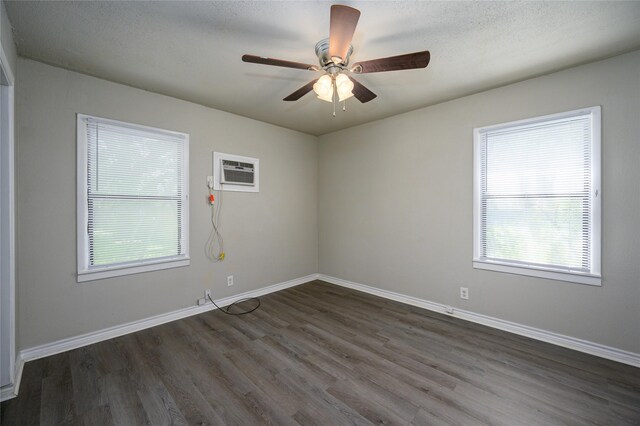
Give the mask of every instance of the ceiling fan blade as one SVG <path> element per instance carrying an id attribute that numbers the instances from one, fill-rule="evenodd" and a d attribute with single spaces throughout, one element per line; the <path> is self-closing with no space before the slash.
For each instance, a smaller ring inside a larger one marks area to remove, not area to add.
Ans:
<path id="1" fill-rule="evenodd" d="M 305 95 L 313 89 L 313 85 L 319 80 L 315 79 L 313 80 L 283 99 L 285 101 L 295 101 L 299 99 L 303 96 Z"/>
<path id="2" fill-rule="evenodd" d="M 377 59 L 355 63 L 351 68 L 351 71 L 355 73 L 369 73 L 390 71 L 411 69 L 424 68 L 429 64 L 430 58 L 430 51 L 421 51 L 407 54 L 384 58 Z"/>
<path id="3" fill-rule="evenodd" d="M 354 87 L 352 91 L 355 98 L 359 100 L 362 104 L 370 101 L 377 97 L 377 95 L 353 78 L 349 77 L 350 80 L 354 83 Z"/>
<path id="4" fill-rule="evenodd" d="M 267 58 L 246 54 L 242 56 L 242 61 L 252 63 L 284 67 L 291 68 L 301 69 L 313 71 L 317 71 L 320 69 L 318 67 L 313 65 L 276 59 Z"/>
<path id="5" fill-rule="evenodd" d="M 331 5 L 330 26 L 329 49 L 329 56 L 332 58 L 337 57 L 341 59 L 341 63 L 346 57 L 351 44 L 352 37 L 355 31 L 360 14 L 359 10 L 347 6 L 339 5 Z"/>

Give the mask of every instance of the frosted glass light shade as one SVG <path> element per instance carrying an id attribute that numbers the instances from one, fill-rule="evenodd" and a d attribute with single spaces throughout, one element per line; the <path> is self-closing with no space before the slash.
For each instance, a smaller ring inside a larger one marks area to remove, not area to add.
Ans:
<path id="1" fill-rule="evenodd" d="M 333 97 L 333 83 L 331 77 L 326 74 L 321 77 L 318 80 L 313 86 L 313 90 L 317 95 L 319 99 L 331 102 Z"/>
<path id="2" fill-rule="evenodd" d="M 333 97 L 332 94 L 327 95 L 329 96 L 317 96 L 318 99 L 328 102 L 332 102 L 333 101 Z"/>
<path id="3" fill-rule="evenodd" d="M 339 99 L 339 101 L 343 101 L 353 96 L 352 91 L 354 87 L 354 83 L 349 79 L 347 75 L 343 74 L 339 74 L 336 78 L 336 87 Z"/>

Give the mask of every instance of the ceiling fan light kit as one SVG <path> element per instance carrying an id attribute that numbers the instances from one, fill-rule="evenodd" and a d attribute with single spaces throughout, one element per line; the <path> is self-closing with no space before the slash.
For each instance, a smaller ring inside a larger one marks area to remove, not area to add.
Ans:
<path id="1" fill-rule="evenodd" d="M 333 117 L 335 116 L 335 101 L 343 102 L 347 99 L 354 97 L 362 103 L 366 103 L 378 96 L 348 74 L 358 74 L 424 68 L 430 63 L 430 51 L 423 51 L 390 57 L 358 62 L 349 69 L 349 62 L 353 49 L 351 43 L 360 15 L 360 11 L 351 7 L 340 5 L 331 5 L 330 34 L 329 38 L 320 41 L 315 45 L 315 50 L 320 66 L 243 54 L 242 60 L 246 62 L 306 70 L 323 73 L 320 77 L 308 83 L 283 99 L 285 101 L 296 101 L 313 89 L 319 99 L 334 103 Z"/>

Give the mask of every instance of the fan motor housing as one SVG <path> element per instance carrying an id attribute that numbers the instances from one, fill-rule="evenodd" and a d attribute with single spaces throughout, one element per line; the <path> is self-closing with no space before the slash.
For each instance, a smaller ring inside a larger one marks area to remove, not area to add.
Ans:
<path id="1" fill-rule="evenodd" d="M 351 44 L 346 56 L 340 63 L 335 63 L 332 59 L 329 54 L 329 37 L 321 40 L 317 43 L 315 47 L 315 51 L 319 61 L 321 67 L 327 71 L 330 71 L 326 68 L 338 67 L 345 70 L 349 62 L 350 57 L 353 51 L 353 47 Z"/>

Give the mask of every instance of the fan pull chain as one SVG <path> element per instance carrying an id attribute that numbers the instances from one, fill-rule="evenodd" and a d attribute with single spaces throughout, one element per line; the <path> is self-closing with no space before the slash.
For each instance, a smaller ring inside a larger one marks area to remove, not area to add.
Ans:
<path id="1" fill-rule="evenodd" d="M 335 83 L 335 81 L 332 85 L 333 91 L 333 117 L 336 117 L 336 109 L 337 89 Z"/>
<path id="2" fill-rule="evenodd" d="M 346 101 L 347 100 L 343 101 L 343 111 L 346 111 Z"/>

